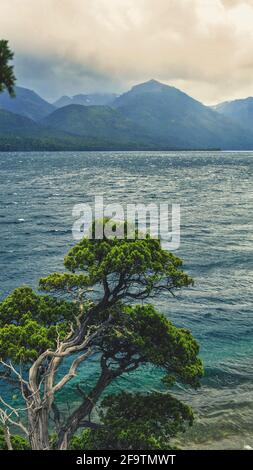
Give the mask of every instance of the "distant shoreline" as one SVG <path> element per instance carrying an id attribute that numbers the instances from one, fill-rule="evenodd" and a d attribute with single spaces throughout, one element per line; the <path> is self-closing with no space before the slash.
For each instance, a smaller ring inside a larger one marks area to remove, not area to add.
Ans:
<path id="1" fill-rule="evenodd" d="M 127 152 L 131 151 L 136 152 L 159 152 L 163 151 L 168 152 L 207 152 L 215 151 L 213 152 L 230 151 L 253 151 L 253 149 L 243 149 L 239 150 L 235 149 L 230 149 L 208 148 L 202 149 L 194 148 L 190 149 L 178 148 L 145 148 L 97 148 L 63 149 L 48 149 L 44 148 L 40 149 L 25 149 L 20 148 L 14 149 L 3 149 L 2 150 L 0 146 L 0 151 L 1 153 L 30 152 L 61 152 L 120 152 Z"/>

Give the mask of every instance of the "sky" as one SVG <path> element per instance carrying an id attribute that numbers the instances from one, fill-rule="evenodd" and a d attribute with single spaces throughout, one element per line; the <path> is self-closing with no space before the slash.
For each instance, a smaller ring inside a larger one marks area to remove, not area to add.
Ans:
<path id="1" fill-rule="evenodd" d="M 136 83 L 143 82 L 152 78 L 177 87 L 206 104 L 215 104 L 222 101 L 253 96 L 253 0 L 1 0 L 0 31 L 1 38 L 8 39 L 15 54 L 14 62 L 18 85 L 34 89 L 45 98 L 51 101 L 63 95 L 73 95 L 79 93 L 104 92 L 124 92 Z"/>

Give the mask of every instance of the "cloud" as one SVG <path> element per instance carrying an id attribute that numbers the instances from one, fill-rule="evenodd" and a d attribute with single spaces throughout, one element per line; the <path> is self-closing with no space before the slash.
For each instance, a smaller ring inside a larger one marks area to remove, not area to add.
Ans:
<path id="1" fill-rule="evenodd" d="M 28 81 L 48 95 L 86 91 L 110 90 L 114 88 L 120 91 L 132 84 L 151 78 L 155 78 L 182 88 L 195 97 L 207 103 L 214 102 L 225 99 L 253 94 L 253 87 L 251 77 L 253 70 L 253 0 L 82 0 L 1 0 L 0 34 L 9 39 L 16 55 L 18 77 L 24 82 Z M 29 62 L 30 67 L 25 66 Z"/>
<path id="2" fill-rule="evenodd" d="M 112 78 L 113 77 L 100 74 L 93 69 L 89 70 L 85 64 L 80 64 L 69 61 L 65 58 L 63 62 L 59 57 L 37 57 L 30 55 L 17 54 L 14 63 L 16 76 L 20 78 L 17 84 L 34 90 L 50 101 L 53 101 L 63 95 L 67 94 L 71 96 L 81 92 L 95 92 L 99 91 L 108 92 L 121 89 L 122 84 Z"/>
<path id="3" fill-rule="evenodd" d="M 221 2 L 225 7 L 232 8 L 236 6 L 242 6 L 243 4 L 247 4 L 252 6 L 253 4 L 253 0 L 221 0 Z"/>

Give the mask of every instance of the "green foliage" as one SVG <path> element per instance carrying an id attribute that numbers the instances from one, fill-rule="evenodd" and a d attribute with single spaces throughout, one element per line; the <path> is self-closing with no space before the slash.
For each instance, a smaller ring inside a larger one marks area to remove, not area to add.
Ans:
<path id="1" fill-rule="evenodd" d="M 95 448 L 93 440 L 95 436 L 93 436 L 92 430 L 88 428 L 83 430 L 80 434 L 77 434 L 73 436 L 70 442 L 69 450 L 94 450 Z"/>
<path id="2" fill-rule="evenodd" d="M 22 437 L 23 436 L 17 435 L 11 435 L 11 443 L 14 451 L 15 450 L 30 450 L 30 446 L 27 440 Z M 4 437 L 4 433 L 3 429 L 0 428 L 0 450 L 7 450 L 7 445 Z"/>
<path id="3" fill-rule="evenodd" d="M 118 282 L 121 284 L 120 288 L 126 292 L 125 296 L 134 296 L 133 289 L 133 284 L 135 289 L 142 285 L 147 296 L 157 289 L 162 290 L 170 290 L 193 284 L 193 280 L 181 270 L 182 261 L 174 255 L 162 249 L 160 240 L 152 239 L 148 237 L 144 239 L 127 239 L 126 233 L 124 239 L 106 239 L 98 240 L 85 238 L 70 250 L 64 261 L 65 267 L 69 270 L 73 272 L 80 270 L 85 271 L 91 283 L 102 282 L 106 277 L 111 276 L 117 277 Z"/>
<path id="4" fill-rule="evenodd" d="M 100 414 L 101 426 L 96 429 L 86 429 L 79 435 L 74 436 L 71 442 L 71 448 L 76 450 L 87 449 L 134 449 L 138 450 L 147 449 L 171 449 L 170 440 L 179 433 L 184 432 L 187 426 L 191 426 L 193 422 L 193 414 L 191 408 L 170 395 L 155 392 L 148 395 L 134 394 L 123 392 L 118 395 L 113 395 L 109 396 L 103 401 Z"/>
<path id="5" fill-rule="evenodd" d="M 58 335 L 62 340 L 69 330 L 69 325 L 74 319 L 77 314 L 77 305 L 66 301 L 47 296 L 36 295 L 30 287 L 24 286 L 14 290 L 7 298 L 0 303 L 0 357 L 5 360 L 7 358 L 17 362 L 23 361 L 28 362 L 36 359 L 39 354 L 49 348 L 55 348 Z"/>
<path id="6" fill-rule="evenodd" d="M 78 275 L 66 273 L 58 273 L 56 272 L 44 278 L 40 278 L 39 285 L 40 289 L 46 292 L 57 291 L 69 293 L 67 292 L 73 292 L 73 290 L 78 290 L 87 288 L 90 284 L 88 276 L 81 274 Z"/>
<path id="7" fill-rule="evenodd" d="M 15 96 L 14 87 L 15 81 L 15 77 L 13 69 L 13 66 L 8 63 L 13 59 L 13 53 L 10 49 L 8 45 L 8 40 L 2 40 L 4 39 L 0 40 L 0 92 L 4 91 L 6 89 L 10 95 Z"/>
<path id="8" fill-rule="evenodd" d="M 108 361 L 112 359 L 121 366 L 127 358 L 128 365 L 151 363 L 160 369 L 165 373 L 163 380 L 164 384 L 171 385 L 175 379 L 180 380 L 194 387 L 199 386 L 199 379 L 203 374 L 203 366 L 201 361 L 198 357 L 199 347 L 197 342 L 188 330 L 174 326 L 164 315 L 160 314 L 150 305 L 139 305 L 135 306 L 122 306 L 113 312 L 115 320 L 111 328 L 103 336 L 99 344 L 101 349 L 106 356 Z"/>

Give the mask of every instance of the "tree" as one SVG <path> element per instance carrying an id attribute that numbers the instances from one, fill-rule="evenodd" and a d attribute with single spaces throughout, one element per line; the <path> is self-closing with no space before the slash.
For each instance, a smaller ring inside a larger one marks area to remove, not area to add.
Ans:
<path id="1" fill-rule="evenodd" d="M 10 49 L 8 45 L 8 40 L 2 40 L 4 39 L 0 40 L 0 92 L 4 91 L 6 89 L 11 96 L 15 96 L 14 86 L 16 80 L 13 69 L 13 66 L 8 63 L 13 59 L 14 54 L 13 53 Z"/>
<path id="2" fill-rule="evenodd" d="M 91 450 L 96 449 L 133 449 L 137 450 L 160 449 L 169 449 L 169 440 L 185 430 L 186 425 L 192 425 L 193 421 L 193 413 L 190 407 L 186 405 L 168 393 L 164 394 L 158 392 L 154 392 L 147 395 L 122 392 L 118 395 L 110 395 L 102 402 L 102 406 L 100 410 L 100 424 L 96 427 L 84 430 L 80 435 L 74 436 L 71 441 L 70 448 L 77 450 L 87 449 Z"/>
<path id="3" fill-rule="evenodd" d="M 120 410 L 122 426 L 124 422 L 122 402 L 126 399 L 131 406 L 138 398 L 123 395 L 108 399 L 112 412 L 107 405 L 107 412 L 99 423 L 93 421 L 92 412 L 107 387 L 124 374 L 129 374 L 139 368 L 152 365 L 154 370 L 158 371 L 163 384 L 171 386 L 176 380 L 196 388 L 203 373 L 202 363 L 198 356 L 199 346 L 188 330 L 176 327 L 152 306 L 143 302 L 162 293 L 173 294 L 177 289 L 192 285 L 193 281 L 182 269 L 182 260 L 163 249 L 159 240 L 152 239 L 147 235 L 145 239 L 128 239 L 126 233 L 123 239 L 112 238 L 100 240 L 85 238 L 70 250 L 64 260 L 66 272 L 56 272 L 39 280 L 39 289 L 45 293 L 37 294 L 29 287 L 16 288 L 0 305 L 0 353 L 2 369 L 0 378 L 20 389 L 25 406 L 20 410 L 2 400 L 10 425 L 19 427 L 29 440 L 32 449 L 50 449 L 49 422 L 53 420 L 56 437 L 53 448 L 66 449 L 79 429 L 93 429 L 104 423 L 108 429 L 108 420 Z M 147 397 L 142 397 L 143 403 L 148 400 L 161 403 L 161 409 L 167 406 L 178 407 L 177 412 L 170 419 L 171 429 L 179 429 L 182 420 L 190 422 L 192 418 L 183 405 L 177 405 L 172 396 L 152 395 L 149 389 Z M 57 395 L 77 374 L 79 379 L 76 386 L 80 397 L 79 404 L 66 415 L 58 408 Z M 88 393 L 81 385 L 81 376 L 78 372 L 80 364 L 89 368 L 91 358 L 99 364 L 99 376 Z M 155 443 L 159 441 L 158 429 L 151 431 L 150 417 L 148 428 Z M 112 441 L 120 443 L 117 429 Z M 169 436 L 168 430 L 163 423 L 163 428 Z M 27 424 L 23 417 L 25 412 L 27 417 Z"/>

